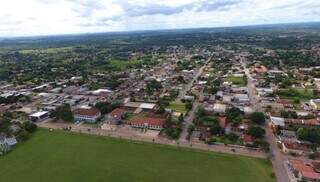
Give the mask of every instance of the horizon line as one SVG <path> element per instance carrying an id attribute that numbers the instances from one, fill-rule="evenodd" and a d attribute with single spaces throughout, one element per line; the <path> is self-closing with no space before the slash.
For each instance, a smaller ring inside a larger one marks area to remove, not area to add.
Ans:
<path id="1" fill-rule="evenodd" d="M 224 29 L 231 28 L 239 28 L 244 27 L 242 28 L 260 26 L 262 27 L 265 26 L 290 25 L 305 24 L 311 24 L 315 23 L 316 24 L 320 24 L 319 20 L 316 21 L 295 22 L 275 23 L 270 23 L 260 24 L 262 23 L 254 24 L 237 25 L 231 26 L 214 26 L 196 27 L 174 28 L 154 29 L 126 30 L 120 31 L 122 30 L 116 31 L 109 31 L 93 32 L 73 33 L 50 34 L 29 35 L 11 36 L 0 36 L 0 42 L 4 40 L 14 39 L 33 38 L 57 37 L 60 36 L 79 36 L 84 35 L 105 34 L 111 34 L 132 33 L 154 32 L 160 31 L 161 32 L 179 30 L 186 30 L 207 29 L 221 29 L 226 28 Z"/>

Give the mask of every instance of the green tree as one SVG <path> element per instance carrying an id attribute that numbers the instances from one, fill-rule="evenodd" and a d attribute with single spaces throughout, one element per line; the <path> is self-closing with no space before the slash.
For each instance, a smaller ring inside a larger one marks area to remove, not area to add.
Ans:
<path id="1" fill-rule="evenodd" d="M 250 118 L 254 123 L 259 124 L 264 124 L 265 122 L 265 115 L 261 112 L 255 112 L 251 114 L 250 117 Z"/>
<path id="2" fill-rule="evenodd" d="M 71 112 L 71 108 L 69 104 L 64 104 L 64 105 L 57 107 L 56 112 L 55 110 L 55 114 L 56 120 L 62 120 L 68 122 L 72 122 L 74 120 L 72 110 Z"/>
<path id="3" fill-rule="evenodd" d="M 248 129 L 248 134 L 256 138 L 262 138 L 265 134 L 265 130 L 263 128 L 255 126 L 251 127 Z"/>

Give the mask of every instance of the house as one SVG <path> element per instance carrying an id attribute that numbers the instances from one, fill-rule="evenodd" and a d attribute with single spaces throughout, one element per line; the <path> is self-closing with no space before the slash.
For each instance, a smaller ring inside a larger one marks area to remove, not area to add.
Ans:
<path id="1" fill-rule="evenodd" d="M 220 116 L 218 120 L 220 128 L 221 127 L 222 128 L 226 128 L 227 123 L 226 118 L 227 117 Z"/>
<path id="2" fill-rule="evenodd" d="M 304 161 L 296 159 L 291 159 L 287 161 L 287 164 L 290 170 L 293 174 L 296 177 L 297 181 L 301 181 L 316 182 L 320 182 L 320 174 L 312 163 L 311 164 L 307 163 L 304 162 Z"/>
<path id="3" fill-rule="evenodd" d="M 49 118 L 49 112 L 47 111 L 40 111 L 35 113 L 34 113 L 30 115 L 29 116 L 30 120 L 34 122 L 42 121 L 48 118 Z"/>
<path id="4" fill-rule="evenodd" d="M 0 137 L 0 152 L 6 152 L 12 149 L 12 147 L 16 145 L 18 143 L 16 139 L 17 138 L 12 137 L 10 138 L 4 137 Z"/>
<path id="5" fill-rule="evenodd" d="M 220 104 L 216 103 L 216 105 L 215 103 L 213 108 L 214 112 L 219 113 L 225 113 L 227 106 L 224 104 Z"/>
<path id="6" fill-rule="evenodd" d="M 311 99 L 310 102 L 311 107 L 315 110 L 320 110 L 320 99 Z"/>
<path id="7" fill-rule="evenodd" d="M 253 136 L 246 134 L 245 134 L 241 136 L 241 138 L 243 141 L 245 145 L 252 145 L 254 142 L 255 138 Z"/>
<path id="8" fill-rule="evenodd" d="M 279 136 L 279 140 L 283 142 L 286 141 L 293 142 L 297 142 L 298 140 L 296 135 L 294 131 L 286 130 L 281 130 L 281 132 Z"/>
<path id="9" fill-rule="evenodd" d="M 133 118 L 127 123 L 133 127 L 138 128 L 144 128 L 148 129 L 159 130 L 163 129 L 166 122 L 166 119 L 162 118 L 151 117 L 137 116 Z"/>
<path id="10" fill-rule="evenodd" d="M 272 117 L 271 115 L 269 124 L 271 127 L 272 128 L 283 127 L 285 126 L 284 119 L 285 118 L 277 117 Z"/>
<path id="11" fill-rule="evenodd" d="M 80 107 L 82 108 L 78 108 L 73 111 L 74 116 L 74 120 L 77 121 L 89 122 L 90 123 L 95 123 L 101 115 L 100 111 L 98 109 L 90 107 Z"/>
<path id="12" fill-rule="evenodd" d="M 107 123 L 112 124 L 119 124 L 123 118 L 125 114 L 127 111 L 126 109 L 122 108 L 118 108 L 114 109 L 111 113 L 108 114 L 107 119 Z"/>
<path id="13" fill-rule="evenodd" d="M 234 94 L 234 98 L 237 102 L 242 103 L 246 103 L 250 101 L 250 100 L 247 94 Z"/>
<path id="14" fill-rule="evenodd" d="M 282 152 L 286 154 L 291 154 L 302 155 L 306 153 L 310 152 L 310 149 L 306 146 L 297 142 L 285 141 L 283 142 L 282 143 Z"/>

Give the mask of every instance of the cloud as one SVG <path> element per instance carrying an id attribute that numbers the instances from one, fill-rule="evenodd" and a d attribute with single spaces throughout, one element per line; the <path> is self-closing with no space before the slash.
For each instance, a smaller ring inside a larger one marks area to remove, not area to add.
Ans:
<path id="1" fill-rule="evenodd" d="M 0 36 L 40 35 L 51 34 L 78 33 L 117 31 L 143 30 L 154 29 L 181 28 L 212 27 L 223 26 L 232 26 L 271 23 L 302 22 L 305 21 L 320 21 L 320 0 L 217 0 L 161 0 L 157 1 L 145 0 L 23 0 L 2 0 L 0 3 Z"/>

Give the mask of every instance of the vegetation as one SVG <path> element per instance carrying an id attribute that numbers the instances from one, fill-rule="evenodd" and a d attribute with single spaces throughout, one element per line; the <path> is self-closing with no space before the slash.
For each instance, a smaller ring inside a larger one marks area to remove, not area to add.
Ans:
<path id="1" fill-rule="evenodd" d="M 265 123 L 266 120 L 265 117 L 264 113 L 260 112 L 255 112 L 251 114 L 250 117 L 250 118 L 254 123 L 259 124 L 260 124 L 260 125 Z"/>
<path id="2" fill-rule="evenodd" d="M 262 128 L 258 126 L 253 126 L 248 129 L 248 134 L 256 138 L 262 138 L 265 134 L 265 130 Z"/>
<path id="3" fill-rule="evenodd" d="M 127 141 L 96 136 L 92 136 L 62 132 L 50 132 L 46 130 L 38 130 L 31 139 L 17 146 L 16 149 L 5 156 L 0 158 L 1 170 L 0 181 L 20 182 L 21 181 L 27 182 L 40 181 L 54 182 L 61 181 L 78 181 L 80 182 L 89 181 L 93 182 L 98 181 L 139 182 L 143 181 L 166 182 L 170 181 L 179 182 L 192 182 L 196 181 L 207 182 L 211 181 L 228 182 L 236 181 L 241 182 L 253 181 L 258 182 L 275 182 L 271 164 L 265 160 L 261 159 L 231 155 L 172 147 L 168 146 Z"/>
<path id="4" fill-rule="evenodd" d="M 308 100 L 317 98 L 320 95 L 310 89 L 299 89 L 289 88 L 291 89 L 287 89 L 279 90 L 277 93 L 281 98 L 286 99 L 293 100 L 291 101 L 298 100 Z"/>
<path id="5" fill-rule="evenodd" d="M 320 128 L 318 127 L 316 128 L 299 128 L 297 132 L 297 134 L 299 139 L 304 141 L 308 141 L 312 143 L 317 144 L 319 145 L 320 143 Z"/>
<path id="6" fill-rule="evenodd" d="M 187 111 L 186 108 L 186 104 L 181 102 L 171 102 L 169 106 L 169 108 L 176 112 L 183 113 L 184 115 Z"/>
<path id="7" fill-rule="evenodd" d="M 241 77 L 229 76 L 225 78 L 224 81 L 229 82 L 231 82 L 236 85 L 242 86 L 246 86 L 246 79 L 243 77 Z"/>
<path id="8" fill-rule="evenodd" d="M 54 113 L 53 112 L 53 116 L 54 116 L 56 121 L 61 120 L 67 122 L 73 122 L 74 118 L 73 119 L 73 114 L 71 110 L 71 106 L 68 104 L 64 104 L 61 106 L 57 107 Z"/>

